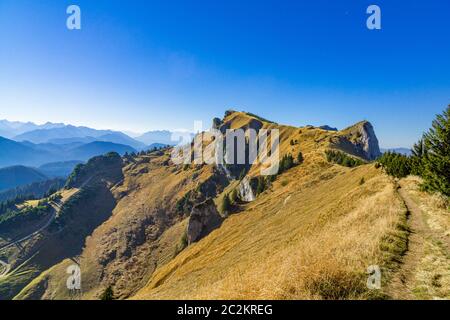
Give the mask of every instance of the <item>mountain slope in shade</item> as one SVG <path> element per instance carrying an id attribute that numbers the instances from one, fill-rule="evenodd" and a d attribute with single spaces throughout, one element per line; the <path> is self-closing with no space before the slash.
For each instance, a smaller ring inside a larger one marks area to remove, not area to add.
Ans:
<path id="1" fill-rule="evenodd" d="M 22 185 L 15 188 L 9 189 L 4 191 L 0 191 L 0 202 L 5 201 L 12 200 L 19 196 L 32 196 L 38 199 L 42 198 L 51 190 L 58 190 L 65 186 L 65 179 L 58 178 L 54 178 L 49 180 L 34 182 L 30 184 Z"/>
<path id="2" fill-rule="evenodd" d="M 86 160 L 91 158 L 95 156 L 105 154 L 111 152 L 116 152 L 121 155 L 128 153 L 136 152 L 136 150 L 130 146 L 108 142 L 96 141 L 91 143 L 85 144 L 75 148 L 69 151 L 70 159 L 77 159 Z"/>
<path id="3" fill-rule="evenodd" d="M 74 143 L 63 145 L 59 145 L 46 143 L 42 144 L 34 144 L 28 141 L 22 142 L 18 142 L 0 137 L 0 167 L 4 167 L 18 165 L 37 167 L 49 163 L 71 161 L 86 161 L 95 156 L 101 155 L 110 152 L 116 152 L 120 154 L 136 152 L 137 150 L 127 145 L 101 141 L 96 141 L 86 144 L 78 143 Z"/>
<path id="4" fill-rule="evenodd" d="M 24 185 L 36 182 L 48 180 L 48 177 L 44 174 L 36 169 L 23 166 L 14 166 L 0 169 L 0 191 L 2 191 Z"/>
<path id="5" fill-rule="evenodd" d="M 68 161 L 58 162 L 48 163 L 43 165 L 38 168 L 39 170 L 40 171 L 49 177 L 55 178 L 58 177 L 68 177 L 73 170 L 78 164 L 82 163 L 82 161 L 72 160 L 74 161 Z"/>
<path id="6" fill-rule="evenodd" d="M 98 142 L 99 141 L 112 142 L 118 144 L 126 145 L 130 146 L 135 149 L 140 150 L 145 149 L 146 145 L 145 144 L 130 137 L 123 133 L 119 132 L 114 132 L 112 133 L 107 134 L 97 137 Z"/>
<path id="7" fill-rule="evenodd" d="M 3 167 L 17 165 L 36 166 L 40 165 L 44 163 L 50 162 L 54 159 L 52 153 L 44 150 L 35 149 L 34 146 L 30 145 L 23 144 L 15 141 L 0 137 L 0 167 Z"/>

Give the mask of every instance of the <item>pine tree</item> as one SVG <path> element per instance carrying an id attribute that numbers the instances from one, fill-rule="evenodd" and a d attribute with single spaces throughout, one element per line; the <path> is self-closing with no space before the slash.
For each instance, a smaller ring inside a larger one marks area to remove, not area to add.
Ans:
<path id="1" fill-rule="evenodd" d="M 304 158 L 302 152 L 299 152 L 298 156 L 297 154 L 297 160 L 298 164 L 302 164 L 304 160 Z"/>
<path id="2" fill-rule="evenodd" d="M 111 300 L 115 300 L 113 291 L 112 286 L 109 286 L 102 294 L 100 297 L 100 300 L 108 301 Z"/>
<path id="3" fill-rule="evenodd" d="M 411 167 L 411 173 L 415 175 L 421 176 L 423 175 L 424 159 L 425 158 L 427 153 L 426 148 L 424 141 L 424 137 L 415 144 L 414 145 L 411 151 L 412 151 L 412 155 L 410 159 Z"/>
<path id="4" fill-rule="evenodd" d="M 424 189 L 431 191 L 438 191 L 450 197 L 450 104 L 443 113 L 444 114 L 437 115 L 435 120 L 433 121 L 432 126 L 424 136 L 424 143 L 426 150 L 426 157 L 423 158 L 423 167 Z"/>

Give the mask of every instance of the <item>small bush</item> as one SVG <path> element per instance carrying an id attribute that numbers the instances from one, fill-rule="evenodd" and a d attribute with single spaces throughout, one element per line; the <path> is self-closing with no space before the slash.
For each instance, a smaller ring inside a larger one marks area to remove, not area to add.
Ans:
<path id="1" fill-rule="evenodd" d="M 297 154 L 297 160 L 298 164 L 302 164 L 304 162 L 304 158 L 302 152 L 299 152 L 298 156 Z"/>
<path id="2" fill-rule="evenodd" d="M 114 293 L 112 287 L 113 286 L 109 286 L 109 287 L 105 289 L 105 290 L 100 297 L 100 300 L 106 301 L 115 300 Z"/>
<path id="3" fill-rule="evenodd" d="M 231 203 L 230 199 L 229 194 L 225 194 L 222 200 L 221 206 L 220 207 L 220 211 L 223 213 L 228 213 L 231 209 Z"/>

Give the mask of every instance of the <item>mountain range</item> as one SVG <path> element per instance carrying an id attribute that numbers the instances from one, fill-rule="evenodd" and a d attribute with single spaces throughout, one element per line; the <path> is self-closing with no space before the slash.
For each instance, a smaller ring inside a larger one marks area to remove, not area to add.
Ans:
<path id="1" fill-rule="evenodd" d="M 0 137 L 0 167 L 19 165 L 30 166 L 40 166 L 47 163 L 76 160 L 81 161 L 85 161 L 95 156 L 114 151 L 121 154 L 136 152 L 137 150 L 127 145 L 101 141 L 96 141 L 84 144 L 82 143 L 73 143 L 60 145 L 47 143 L 43 144 L 36 144 L 29 142 L 19 142 Z"/>
<path id="2" fill-rule="evenodd" d="M 168 131 L 150 131 L 136 138 L 131 137 L 120 131 L 92 129 L 88 127 L 68 125 L 61 123 L 54 123 L 48 122 L 42 125 L 38 125 L 31 122 L 24 122 L 0 120 L 0 167 L 20 165 L 31 166 L 38 166 L 48 163 L 67 161 L 85 161 L 92 157 L 109 152 L 116 152 L 120 154 L 136 152 L 175 144 L 171 139 L 172 132 Z"/>
<path id="3" fill-rule="evenodd" d="M 387 152 L 391 152 L 405 155 L 409 156 L 412 155 L 412 150 L 409 148 L 382 148 L 381 151 L 383 153 Z"/>
<path id="4" fill-rule="evenodd" d="M 96 141 L 102 141 L 128 145 L 138 150 L 144 150 L 150 145 L 157 143 L 168 145 L 173 145 L 178 142 L 172 140 L 172 135 L 177 131 L 161 130 L 149 131 L 137 136 L 133 137 L 123 132 L 110 130 L 99 130 L 83 126 L 74 126 L 69 124 L 48 122 L 42 125 L 38 125 L 32 122 L 22 122 L 16 121 L 0 120 L 0 136 L 19 142 L 26 141 L 38 144 L 42 143 L 65 144 L 75 142 L 79 142 L 86 143 Z"/>

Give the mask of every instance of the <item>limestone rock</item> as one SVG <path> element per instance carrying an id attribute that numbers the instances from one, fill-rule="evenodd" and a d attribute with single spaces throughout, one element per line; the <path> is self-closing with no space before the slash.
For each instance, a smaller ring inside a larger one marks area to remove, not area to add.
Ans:
<path id="1" fill-rule="evenodd" d="M 211 232 L 219 227 L 222 223 L 223 219 L 218 212 L 215 204 L 212 199 L 208 199 L 208 200 L 193 207 L 190 217 L 187 229 L 187 233 L 188 243 L 191 244 L 200 240 L 206 236 Z"/>

